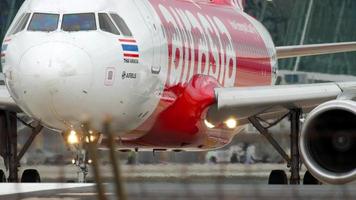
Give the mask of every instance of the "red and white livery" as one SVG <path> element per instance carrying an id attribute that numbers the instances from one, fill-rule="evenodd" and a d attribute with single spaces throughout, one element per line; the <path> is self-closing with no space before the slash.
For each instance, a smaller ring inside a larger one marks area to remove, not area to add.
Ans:
<path id="1" fill-rule="evenodd" d="M 352 51 L 356 49 L 355 43 L 345 43 L 280 47 L 275 47 L 270 35 L 261 23 L 243 11 L 243 1 L 231 0 L 26 0 L 16 17 L 7 34 L 4 43 L 7 52 L 1 54 L 7 88 L 2 88 L 5 92 L 0 102 L 6 109 L 19 109 L 48 127 L 63 131 L 80 130 L 84 121 L 91 120 L 94 130 L 100 131 L 103 120 L 108 116 L 112 117 L 115 133 L 120 142 L 120 149 L 208 150 L 226 146 L 243 127 L 251 116 L 263 115 L 268 119 L 274 118 L 287 109 L 296 108 L 310 110 L 327 101 L 334 99 L 338 106 L 334 107 L 332 103 L 327 108 L 337 110 L 341 107 L 354 114 L 354 101 L 337 98 L 356 86 L 356 83 L 282 86 L 273 86 L 276 79 L 278 59 L 283 58 Z M 349 168 L 321 168 L 325 163 L 315 158 L 314 152 L 308 152 L 310 148 L 302 143 L 301 149 L 308 168 L 321 180 L 335 183 L 351 181 L 355 178 L 355 162 L 346 162 Z M 310 128 L 302 131 L 301 143 L 309 138 Z M 351 101 L 347 104 L 339 105 L 340 101 Z M 308 127 L 314 127 L 312 122 L 307 120 Z M 313 115 L 317 120 L 319 115 Z"/>

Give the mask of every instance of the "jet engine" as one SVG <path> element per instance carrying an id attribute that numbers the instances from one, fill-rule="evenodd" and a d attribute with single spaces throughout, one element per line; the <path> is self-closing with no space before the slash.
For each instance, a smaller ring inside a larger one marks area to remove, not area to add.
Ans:
<path id="1" fill-rule="evenodd" d="M 312 175 L 313 175 L 322 182 L 333 184 L 344 184 L 352 181 L 356 179 L 356 102 L 349 100 L 333 100 L 320 105 L 313 110 L 308 116 L 304 123 L 300 138 L 300 150 L 304 163 Z"/>

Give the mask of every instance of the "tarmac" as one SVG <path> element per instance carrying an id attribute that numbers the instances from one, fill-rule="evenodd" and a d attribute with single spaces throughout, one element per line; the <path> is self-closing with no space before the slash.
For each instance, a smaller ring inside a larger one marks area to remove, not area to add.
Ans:
<path id="1" fill-rule="evenodd" d="M 139 181 L 144 179 L 148 179 L 152 181 L 171 181 L 175 180 L 179 181 L 183 179 L 186 180 L 198 181 L 215 180 L 223 180 L 230 183 L 242 183 L 246 184 L 265 183 L 265 179 L 268 177 L 270 172 L 275 169 L 280 169 L 288 171 L 286 164 L 254 164 L 250 165 L 244 164 L 181 164 L 163 163 L 161 164 L 153 164 L 121 165 L 122 174 L 125 179 L 131 181 Z M 77 177 L 78 167 L 71 165 L 62 166 L 48 165 L 41 165 L 39 166 L 21 166 L 19 175 L 21 175 L 23 170 L 31 168 L 37 169 L 41 176 L 41 180 L 44 182 L 71 182 L 76 181 Z M 100 176 L 106 181 L 111 181 L 113 176 L 111 165 L 100 165 Z M 94 178 L 90 168 L 89 170 L 88 179 L 91 183 Z M 304 174 L 306 168 L 302 168 L 301 174 Z"/>
<path id="2" fill-rule="evenodd" d="M 136 200 L 140 199 L 149 200 L 210 200 L 257 200 L 261 199 L 266 200 L 275 200 L 279 199 L 284 200 L 330 200 L 351 200 L 356 199 L 356 191 L 354 186 L 279 186 L 257 185 L 228 184 L 222 183 L 169 183 L 161 182 L 157 183 L 147 182 L 130 182 L 125 185 L 127 197 L 128 200 Z M 97 200 L 97 194 L 93 184 L 5 184 L 0 184 L 1 192 L 5 195 L 0 195 L 1 200 L 63 200 Z M 112 184 L 107 184 L 105 195 L 108 200 L 114 199 L 118 199 L 114 191 Z"/>
<path id="3" fill-rule="evenodd" d="M 288 199 L 309 200 L 331 200 L 339 199 L 341 200 L 356 199 L 356 187 L 355 183 L 341 186 L 323 185 L 314 186 L 300 185 L 267 185 L 268 173 L 273 169 L 285 169 L 285 165 L 271 165 L 267 164 L 247 165 L 240 164 L 200 165 L 182 165 L 163 164 L 159 165 L 122 165 L 122 173 L 124 177 L 124 186 L 127 196 L 127 200 L 134 200 L 138 199 L 151 200 L 208 200 L 212 199 L 223 200 L 238 200 L 242 199 L 255 200 L 263 199 L 264 200 Z M 0 200 L 89 200 L 98 200 L 95 184 L 91 183 L 80 184 L 72 183 L 63 183 L 75 179 L 76 175 L 76 169 L 71 166 L 60 167 L 50 166 L 38 166 L 39 171 L 45 183 L 6 183 L 0 184 Z M 111 170 L 110 166 L 101 166 L 101 170 L 104 182 L 106 200 L 118 199 L 114 189 Z M 61 183 L 52 183 L 60 180 Z M 90 181 L 93 179 L 89 176 Z"/>

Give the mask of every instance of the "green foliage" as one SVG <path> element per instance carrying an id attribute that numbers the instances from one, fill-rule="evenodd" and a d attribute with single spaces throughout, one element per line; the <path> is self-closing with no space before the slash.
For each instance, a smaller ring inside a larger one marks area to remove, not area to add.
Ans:
<path id="1" fill-rule="evenodd" d="M 330 0 L 314 0 L 311 9 L 311 15 L 307 26 L 304 44 L 327 43 L 337 42 L 356 41 L 356 12 L 354 12 L 356 8 L 356 1 L 352 0 L 344 0 L 340 1 Z M 253 15 L 263 23 L 271 33 L 277 46 L 290 45 L 296 45 L 300 44 L 310 0 L 274 0 L 271 2 L 264 0 L 249 0 L 248 3 L 247 11 Z M 339 53 L 341 54 L 307 57 L 300 58 L 299 71 L 308 71 L 335 74 L 347 74 L 356 75 L 356 66 L 353 65 L 356 63 L 356 53 Z M 279 62 L 280 68 L 292 70 L 294 67 L 296 59 L 286 59 Z"/>
<path id="2" fill-rule="evenodd" d="M 22 4 L 24 0 L 0 0 L 0 47 L 1 45 L 1 44 L 8 28 L 10 26 L 11 22 L 15 16 L 17 11 Z M 2 71 L 2 67 L 0 62 L 0 72 Z"/>

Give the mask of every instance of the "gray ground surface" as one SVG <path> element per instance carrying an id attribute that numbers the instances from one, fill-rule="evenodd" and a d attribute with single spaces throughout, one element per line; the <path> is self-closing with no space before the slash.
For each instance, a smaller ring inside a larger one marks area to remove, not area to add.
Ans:
<path id="1" fill-rule="evenodd" d="M 345 200 L 350 199 L 356 199 L 356 191 L 354 187 L 350 186 L 345 186 L 341 187 L 337 186 L 278 186 L 256 185 L 227 184 L 219 183 L 185 183 L 181 182 L 169 183 L 162 182 L 156 183 L 144 182 L 146 183 L 136 182 L 133 182 L 126 184 L 128 200 L 144 199 L 147 200 L 172 200 L 191 199 L 206 200 L 215 199 L 222 200 L 261 199 L 265 200 L 288 199 L 295 199 L 302 200 L 306 199 L 311 200 L 335 200 L 339 199 Z M 91 187 L 85 187 L 69 189 L 63 189 L 43 191 L 23 194 L 15 194 L 3 196 L 0 196 L 0 200 L 39 200 L 46 199 L 55 200 L 59 199 L 66 200 L 91 200 L 97 199 L 94 187 L 90 186 Z M 117 199 L 112 185 L 106 185 L 106 197 L 109 199 Z"/>
<path id="2" fill-rule="evenodd" d="M 220 200 L 261 199 L 265 200 L 286 199 L 316 200 L 341 199 L 356 199 L 356 187 L 355 183 L 343 186 L 332 186 L 328 185 L 316 186 L 268 186 L 267 183 L 269 172 L 274 169 L 286 169 L 285 165 L 243 165 L 239 164 L 201 165 L 182 165 L 163 164 L 159 165 L 123 165 L 122 170 L 125 181 L 125 187 L 127 191 L 128 200 L 144 199 L 147 200 L 171 200 L 192 199 L 205 200 L 216 199 Z M 48 183 L 38 184 L 0 184 L 0 200 L 55 200 L 59 199 L 68 200 L 86 200 L 97 199 L 95 187 L 91 184 L 74 184 L 62 183 L 71 180 L 75 180 L 77 168 L 70 166 L 63 167 L 53 166 L 39 166 L 35 167 L 40 171 L 42 178 L 45 182 L 63 182 L 59 184 Z M 117 199 L 113 189 L 114 184 L 110 183 L 112 177 L 111 166 L 101 166 L 100 171 L 104 181 L 108 182 L 105 186 L 106 195 L 108 200 Z M 88 180 L 93 180 L 90 176 Z"/>
<path id="3" fill-rule="evenodd" d="M 288 171 L 288 169 L 285 164 L 254 164 L 250 165 L 240 164 L 155 164 L 151 165 L 121 165 L 122 170 L 122 174 L 127 180 L 134 181 L 138 181 L 148 179 L 151 181 L 159 181 L 166 180 L 170 181 L 175 180 L 190 180 L 203 182 L 207 180 L 223 180 L 227 182 L 253 184 L 260 180 L 265 181 L 271 171 L 275 169 L 282 169 Z M 76 180 L 78 168 L 72 165 L 62 166 L 45 165 L 41 166 L 23 166 L 20 171 L 20 176 L 23 170 L 31 168 L 37 169 L 41 175 L 42 182 L 64 182 Z M 100 165 L 100 174 L 105 181 L 110 181 L 113 176 L 111 165 Z M 90 170 L 88 177 L 89 180 L 93 180 L 93 175 Z M 303 169 L 302 174 L 304 173 L 305 169 Z"/>

